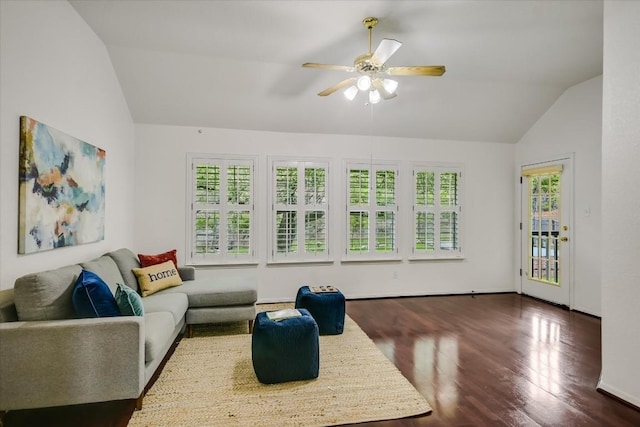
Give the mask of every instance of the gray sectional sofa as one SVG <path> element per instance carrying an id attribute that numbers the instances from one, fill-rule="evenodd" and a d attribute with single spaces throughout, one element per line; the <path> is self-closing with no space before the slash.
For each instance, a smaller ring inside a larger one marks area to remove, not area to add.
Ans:
<path id="1" fill-rule="evenodd" d="M 120 282 L 138 291 L 138 282 L 131 269 L 140 267 L 137 256 L 128 249 L 120 249 L 90 261 L 24 276 L 16 280 L 14 288 L 0 292 L 0 411 L 67 405 L 125 399 L 137 399 L 137 408 L 141 408 L 145 387 L 178 336 L 187 329 L 190 336 L 193 324 L 248 321 L 250 331 L 254 320 L 257 289 L 255 280 L 223 277 L 194 279 L 195 271 L 192 267 L 179 267 L 183 285 L 163 290 L 143 298 L 144 316 L 128 316 L 76 319 L 72 299 L 72 293 L 76 280 L 83 269 L 93 272 L 105 281 L 113 293 Z"/>

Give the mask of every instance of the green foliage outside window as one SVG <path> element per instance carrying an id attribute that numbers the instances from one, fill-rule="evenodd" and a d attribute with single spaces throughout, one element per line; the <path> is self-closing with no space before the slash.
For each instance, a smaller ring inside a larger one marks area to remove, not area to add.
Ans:
<path id="1" fill-rule="evenodd" d="M 326 203 L 326 167 L 305 167 L 304 172 L 304 201 L 306 208 L 299 206 L 299 197 L 298 167 L 281 166 L 275 168 L 276 190 L 276 204 L 290 206 L 291 209 L 276 211 L 276 252 L 281 253 L 297 253 L 299 249 L 298 222 L 299 210 L 303 212 L 304 222 L 304 253 L 322 253 L 326 251 L 326 215 L 324 211 L 311 209 L 315 206 Z"/>
<path id="2" fill-rule="evenodd" d="M 421 252 L 434 252 L 437 246 L 441 250 L 453 250 L 459 248 L 459 216 L 457 212 L 450 209 L 458 207 L 458 184 L 459 174 L 454 172 L 415 171 L 415 207 L 423 209 L 415 212 L 415 250 Z M 436 237 L 436 223 L 439 219 L 439 233 Z M 439 188 L 436 188 L 436 178 L 438 178 Z"/>
<path id="3" fill-rule="evenodd" d="M 375 211 L 375 223 L 370 224 L 368 211 L 350 211 L 349 216 L 349 253 L 366 253 L 370 252 L 369 230 L 370 226 L 375 226 L 374 235 L 375 240 L 373 249 L 378 253 L 392 252 L 396 250 L 396 243 L 395 234 L 396 220 L 394 208 L 396 204 L 396 181 L 397 175 L 394 170 L 375 169 L 373 187 L 372 189 L 370 179 L 371 173 L 369 169 L 349 169 L 349 204 L 353 207 L 360 207 L 371 209 L 373 215 Z M 375 208 L 370 206 L 371 194 L 375 195 Z M 387 208 L 393 210 L 383 210 Z"/>
<path id="4" fill-rule="evenodd" d="M 238 205 L 248 205 L 251 201 L 251 168 L 248 166 L 238 166 L 232 165 L 227 168 L 227 199 L 229 204 Z"/>
<path id="5" fill-rule="evenodd" d="M 226 252 L 230 254 L 248 254 L 251 250 L 250 245 L 251 215 L 249 211 L 239 210 L 231 210 L 225 213 L 221 212 L 221 173 L 222 169 L 220 165 L 200 164 L 195 167 L 195 202 L 206 207 L 195 211 L 195 240 L 194 251 L 198 254 L 221 254 L 220 246 L 221 232 L 220 227 L 221 215 L 225 215 L 227 226 L 226 235 L 227 245 Z M 243 206 L 251 203 L 251 178 L 252 170 L 250 166 L 230 165 L 226 169 L 226 198 L 229 206 Z"/>

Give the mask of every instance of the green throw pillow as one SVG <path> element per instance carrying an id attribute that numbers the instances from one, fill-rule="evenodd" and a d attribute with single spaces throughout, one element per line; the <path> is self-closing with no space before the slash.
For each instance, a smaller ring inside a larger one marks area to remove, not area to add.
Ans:
<path id="1" fill-rule="evenodd" d="M 137 292 L 125 285 L 117 283 L 117 288 L 115 294 L 115 299 L 122 316 L 144 316 L 144 310 L 141 297 Z"/>

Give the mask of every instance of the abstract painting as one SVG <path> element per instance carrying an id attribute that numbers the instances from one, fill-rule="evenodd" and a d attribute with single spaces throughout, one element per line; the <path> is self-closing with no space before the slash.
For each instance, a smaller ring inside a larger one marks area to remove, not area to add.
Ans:
<path id="1" fill-rule="evenodd" d="M 97 241 L 104 239 L 105 198 L 104 170 L 106 155 L 105 151 L 50 127 L 29 117 L 21 116 L 20 121 L 19 210 L 19 226 L 18 253 L 26 254 L 63 247 L 79 245 Z"/>

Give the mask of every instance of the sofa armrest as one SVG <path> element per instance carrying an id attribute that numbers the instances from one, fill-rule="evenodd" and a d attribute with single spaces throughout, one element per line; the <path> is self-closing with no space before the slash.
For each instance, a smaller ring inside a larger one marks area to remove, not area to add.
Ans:
<path id="1" fill-rule="evenodd" d="M 195 268 L 192 266 L 180 266 L 182 267 L 178 267 L 178 272 L 180 276 L 180 278 L 184 281 L 190 281 L 195 279 Z"/>
<path id="2" fill-rule="evenodd" d="M 0 323 L 0 410 L 23 409 L 135 398 L 141 395 L 145 385 L 144 338 L 144 321 L 142 317 L 124 316 L 94 319 L 78 319 L 47 321 L 24 321 Z"/>
<path id="3" fill-rule="evenodd" d="M 12 288 L 10 289 L 0 290 L 0 322 L 14 321 L 18 320 L 16 307 L 14 301 L 14 289 Z"/>

